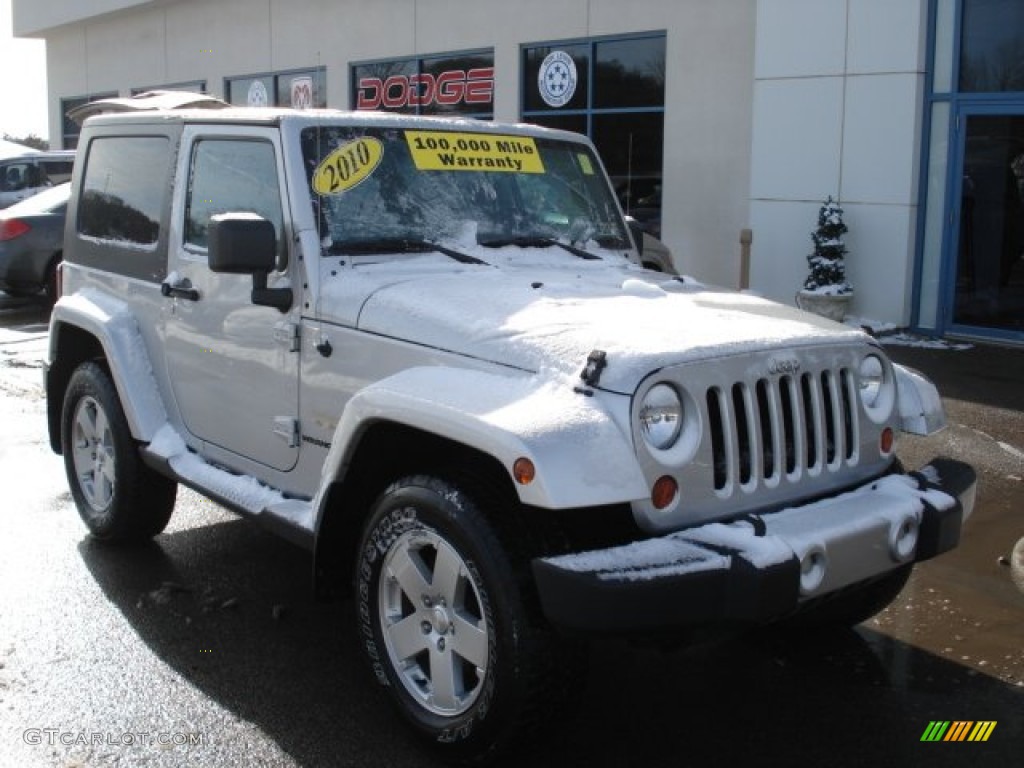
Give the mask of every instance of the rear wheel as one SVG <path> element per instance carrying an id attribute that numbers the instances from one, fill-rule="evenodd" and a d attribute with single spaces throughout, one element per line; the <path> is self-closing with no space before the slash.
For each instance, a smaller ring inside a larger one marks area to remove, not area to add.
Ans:
<path id="1" fill-rule="evenodd" d="M 93 536 L 105 540 L 128 541 L 145 540 L 159 533 L 166 527 L 174 506 L 177 486 L 175 482 L 157 473 L 142 463 L 113 383 L 105 370 L 98 363 L 88 362 L 77 367 L 70 380 L 65 395 L 62 414 L 62 451 L 70 489 L 80 515 Z"/>
<path id="2" fill-rule="evenodd" d="M 413 727 L 451 757 L 470 762 L 490 757 L 522 734 L 542 724 L 557 705 L 564 701 L 565 676 L 574 663 L 558 664 L 563 648 L 542 623 L 525 588 L 528 559 L 517 557 L 519 541 L 506 545 L 474 499 L 460 487 L 435 477 L 409 477 L 392 484 L 376 502 L 362 536 L 355 582 L 360 638 L 374 675 Z M 495 514 L 511 511 L 493 508 L 493 498 L 487 508 Z"/>
<path id="3" fill-rule="evenodd" d="M 46 273 L 44 289 L 46 302 L 50 307 L 59 299 L 58 290 L 58 270 L 61 263 L 61 256 L 58 254 L 47 268 Z"/>

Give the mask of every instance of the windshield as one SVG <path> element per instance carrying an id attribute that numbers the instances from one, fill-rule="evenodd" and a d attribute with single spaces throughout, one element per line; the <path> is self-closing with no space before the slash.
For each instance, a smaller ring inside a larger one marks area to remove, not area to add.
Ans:
<path id="1" fill-rule="evenodd" d="M 584 249 L 594 247 L 620 251 L 631 247 L 624 224 L 599 162 L 587 145 L 547 138 L 440 130 L 420 130 L 356 126 L 328 126 L 305 129 L 302 134 L 303 153 L 324 253 L 405 252 L 428 249 L 435 244 L 457 247 L 518 245 L 525 247 L 562 246 L 562 252 L 593 259 Z"/>

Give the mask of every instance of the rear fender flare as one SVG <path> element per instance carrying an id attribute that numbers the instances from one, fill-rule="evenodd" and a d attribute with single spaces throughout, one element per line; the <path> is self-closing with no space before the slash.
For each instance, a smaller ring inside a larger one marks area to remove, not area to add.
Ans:
<path id="1" fill-rule="evenodd" d="M 168 418 L 136 319 L 125 303 L 113 297 L 95 290 L 87 288 L 70 295 L 62 297 L 54 307 L 51 317 L 48 358 L 51 370 L 58 361 L 61 326 L 72 326 L 95 338 L 103 349 L 103 354 L 116 388 L 133 437 L 142 442 L 151 442 L 158 429 L 166 423 Z"/>

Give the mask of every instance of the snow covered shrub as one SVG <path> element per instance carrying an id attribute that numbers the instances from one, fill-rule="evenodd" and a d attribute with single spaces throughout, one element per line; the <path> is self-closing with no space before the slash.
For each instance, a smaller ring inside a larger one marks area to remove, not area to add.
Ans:
<path id="1" fill-rule="evenodd" d="M 817 229 L 810 234 L 814 245 L 814 252 L 807 256 L 810 272 L 804 283 L 804 289 L 811 292 L 823 294 L 852 294 L 852 288 L 846 280 L 844 258 L 847 251 L 842 238 L 848 229 L 843 220 L 843 209 L 830 196 L 819 209 Z"/>

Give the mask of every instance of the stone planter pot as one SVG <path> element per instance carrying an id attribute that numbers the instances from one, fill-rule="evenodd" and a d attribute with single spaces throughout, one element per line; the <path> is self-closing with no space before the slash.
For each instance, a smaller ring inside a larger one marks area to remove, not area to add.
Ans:
<path id="1" fill-rule="evenodd" d="M 1011 578 L 1020 591 L 1024 593 L 1024 536 L 1016 544 L 1012 552 L 1010 560 L 1011 572 Z"/>
<path id="2" fill-rule="evenodd" d="M 823 294 L 801 290 L 796 293 L 796 304 L 802 310 L 810 312 L 837 322 L 842 322 L 848 312 L 853 297 L 852 293 L 833 295 Z"/>

